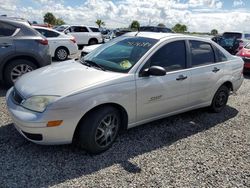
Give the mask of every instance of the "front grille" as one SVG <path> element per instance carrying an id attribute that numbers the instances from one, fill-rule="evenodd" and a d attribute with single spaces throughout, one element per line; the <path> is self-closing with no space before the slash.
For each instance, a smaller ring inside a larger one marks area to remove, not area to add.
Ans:
<path id="1" fill-rule="evenodd" d="M 16 89 L 14 87 L 13 93 L 12 91 L 12 96 L 13 102 L 17 104 L 21 104 L 21 102 L 22 102 L 24 98 L 20 95 Z"/>

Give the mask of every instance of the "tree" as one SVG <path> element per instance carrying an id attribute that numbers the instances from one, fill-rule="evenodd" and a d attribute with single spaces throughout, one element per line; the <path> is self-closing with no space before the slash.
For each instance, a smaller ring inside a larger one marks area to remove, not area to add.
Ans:
<path id="1" fill-rule="evenodd" d="M 212 29 L 211 32 L 211 34 L 215 36 L 216 35 L 218 34 L 218 30 L 214 29 Z"/>
<path id="2" fill-rule="evenodd" d="M 159 22 L 158 27 L 166 27 L 165 24 L 161 23 L 160 24 Z"/>
<path id="3" fill-rule="evenodd" d="M 50 12 L 47 12 L 44 16 L 44 22 L 52 25 L 55 25 L 56 21 L 56 17 Z"/>
<path id="4" fill-rule="evenodd" d="M 140 24 L 137 20 L 133 20 L 130 26 L 131 29 L 134 30 L 139 30 L 140 26 Z"/>
<path id="5" fill-rule="evenodd" d="M 183 33 L 187 31 L 187 26 L 186 25 L 178 24 L 180 23 L 177 24 L 171 29 L 177 33 Z"/>
<path id="6" fill-rule="evenodd" d="M 101 19 L 97 19 L 95 23 L 97 24 L 100 29 L 101 26 L 105 26 L 105 21 L 104 23 Z"/>
<path id="7" fill-rule="evenodd" d="M 57 18 L 55 22 L 55 25 L 64 25 L 65 23 L 63 19 L 61 18 Z"/>

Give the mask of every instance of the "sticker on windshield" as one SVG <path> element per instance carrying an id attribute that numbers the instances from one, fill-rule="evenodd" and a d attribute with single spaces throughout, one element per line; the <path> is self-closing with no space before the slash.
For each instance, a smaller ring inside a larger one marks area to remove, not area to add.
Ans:
<path id="1" fill-rule="evenodd" d="M 133 46 L 143 47 L 147 47 L 148 48 L 152 46 L 152 44 L 148 42 L 128 42 L 127 41 L 128 45 Z"/>
<path id="2" fill-rule="evenodd" d="M 127 60 L 123 60 L 120 64 L 120 66 L 124 69 L 128 69 L 133 65 Z"/>

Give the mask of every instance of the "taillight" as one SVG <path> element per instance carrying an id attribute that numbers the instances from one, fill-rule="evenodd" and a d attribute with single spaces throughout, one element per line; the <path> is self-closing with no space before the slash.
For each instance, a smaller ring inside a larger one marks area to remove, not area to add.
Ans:
<path id="1" fill-rule="evenodd" d="M 241 50 L 242 49 L 244 44 L 242 40 L 240 40 L 239 43 L 239 50 Z"/>
<path id="2" fill-rule="evenodd" d="M 74 43 L 76 43 L 76 42 L 75 38 L 71 38 L 70 40 Z"/>
<path id="3" fill-rule="evenodd" d="M 48 40 L 46 39 L 39 39 L 41 40 L 37 40 L 37 42 L 43 45 L 48 45 Z"/>

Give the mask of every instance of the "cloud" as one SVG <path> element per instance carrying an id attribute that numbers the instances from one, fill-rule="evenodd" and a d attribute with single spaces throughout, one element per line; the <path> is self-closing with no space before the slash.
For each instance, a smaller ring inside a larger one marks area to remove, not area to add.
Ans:
<path id="1" fill-rule="evenodd" d="M 189 0 L 188 5 L 189 3 L 190 7 L 206 7 L 213 8 L 217 8 L 217 9 L 222 7 L 223 4 L 222 1 L 218 0 Z"/>
<path id="2" fill-rule="evenodd" d="M 243 6 L 244 4 L 245 3 L 241 0 L 234 0 L 233 5 L 233 7 Z"/>
<path id="3" fill-rule="evenodd" d="M 173 27 L 177 23 L 179 23 L 187 25 L 189 31 L 197 31 L 208 32 L 215 28 L 221 32 L 228 30 L 250 30 L 250 25 L 245 24 L 250 18 L 250 11 L 244 9 L 232 11 L 232 10 L 222 10 L 223 2 L 219 0 L 189 0 L 185 2 L 178 0 L 128 0 L 121 0 L 117 1 L 107 0 L 87 0 L 77 6 L 69 6 L 65 4 L 63 0 L 59 0 L 55 1 L 51 0 L 33 0 L 33 5 L 31 2 L 30 6 L 23 6 L 21 0 L 8 0 L 0 4 L 0 10 L 1 14 L 7 14 L 10 16 L 18 16 L 26 18 L 33 21 L 43 22 L 43 15 L 47 12 L 52 12 L 57 17 L 64 19 L 67 23 L 72 24 L 95 25 L 96 19 L 102 19 L 105 23 L 107 27 L 115 28 L 120 27 L 128 27 L 133 20 L 138 20 L 143 25 L 156 25 L 159 23 L 163 23 L 169 27 Z M 13 4 L 17 5 L 13 8 Z"/>
<path id="4" fill-rule="evenodd" d="M 16 9 L 16 5 L 15 5 L 17 1 L 18 0 L 9 0 L 7 1 L 2 1 L 0 4 L 0 12 L 1 10 L 0 14 L 2 11 L 8 12 L 11 11 L 15 11 Z"/>

